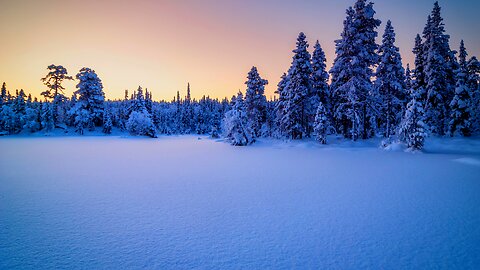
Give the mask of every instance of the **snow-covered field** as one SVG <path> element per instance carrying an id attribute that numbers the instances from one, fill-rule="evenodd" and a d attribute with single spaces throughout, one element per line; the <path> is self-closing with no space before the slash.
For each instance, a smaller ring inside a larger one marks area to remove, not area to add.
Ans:
<path id="1" fill-rule="evenodd" d="M 358 144 L 334 142 L 332 146 L 321 146 L 309 141 L 286 143 L 275 141 L 262 141 L 249 147 L 236 147 L 204 137 L 182 136 L 155 139 L 112 137 L 55 137 L 33 138 L 11 137 L 0 138 L 0 269 L 28 268 L 33 269 L 101 268 L 112 269 L 192 269 L 290 269 L 480 269 L 480 139 L 429 139 L 424 154 L 378 150 L 376 141 Z"/>

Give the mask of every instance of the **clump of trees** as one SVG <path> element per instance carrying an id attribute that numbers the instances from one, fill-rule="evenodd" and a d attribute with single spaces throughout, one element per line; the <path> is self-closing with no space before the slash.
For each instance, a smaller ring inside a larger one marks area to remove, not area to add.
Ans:
<path id="1" fill-rule="evenodd" d="M 40 101 L 20 89 L 12 96 L 3 82 L 0 95 L 0 134 L 11 134 L 73 128 L 80 134 L 98 129 L 109 135 L 116 130 L 136 135 L 155 137 L 159 134 L 209 134 L 216 139 L 221 133 L 232 145 L 249 145 L 261 137 L 273 137 L 292 140 L 314 137 L 322 144 L 326 144 L 328 135 L 341 135 L 354 141 L 379 136 L 385 137 L 385 145 L 396 140 L 405 143 L 410 150 L 421 150 L 427 135 L 444 136 L 469 136 L 480 133 L 480 64 L 475 55 L 469 58 L 465 43 L 461 42 L 458 55 L 449 45 L 450 36 L 446 34 L 439 4 L 435 2 L 422 34 L 417 34 L 413 51 L 415 68 L 403 67 L 400 51 L 396 44 L 395 30 L 392 21 L 386 21 L 381 44 L 375 43 L 381 23 L 376 17 L 373 3 L 366 0 L 356 0 L 354 5 L 347 9 L 340 39 L 335 41 L 336 53 L 332 68 L 327 72 L 325 54 L 319 42 L 315 42 L 311 54 L 306 35 L 301 32 L 297 38 L 290 67 L 278 83 L 275 100 L 267 100 L 264 91 L 268 81 L 263 79 L 255 65 L 247 74 L 245 97 L 241 91 L 229 100 L 212 99 L 205 96 L 199 100 L 191 99 L 189 83 L 185 98 L 180 98 L 180 92 L 170 101 L 154 101 L 151 92 L 140 87 L 130 97 L 127 89 L 123 100 L 105 100 L 102 83 L 95 71 L 89 68 L 82 68 L 75 77 L 78 82 L 77 89 L 71 98 L 64 96 L 63 81 L 73 79 L 63 66 L 49 65 L 47 75 L 42 79 L 47 89 L 41 94 L 45 99 Z"/>

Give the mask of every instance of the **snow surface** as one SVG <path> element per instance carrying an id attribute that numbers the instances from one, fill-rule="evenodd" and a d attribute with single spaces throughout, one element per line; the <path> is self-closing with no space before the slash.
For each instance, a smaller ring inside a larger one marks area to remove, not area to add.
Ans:
<path id="1" fill-rule="evenodd" d="M 165 269 L 283 269 L 287 268 L 336 269 L 480 269 L 480 139 L 428 139 L 424 153 L 379 150 L 377 141 L 354 143 L 331 139 L 332 145 L 322 146 L 312 141 L 290 142 L 264 140 L 248 147 L 233 147 L 224 142 L 196 136 L 162 137 L 155 139 L 110 136 L 106 137 L 0 137 L 0 269 L 26 268 L 35 269 L 52 268 Z"/>

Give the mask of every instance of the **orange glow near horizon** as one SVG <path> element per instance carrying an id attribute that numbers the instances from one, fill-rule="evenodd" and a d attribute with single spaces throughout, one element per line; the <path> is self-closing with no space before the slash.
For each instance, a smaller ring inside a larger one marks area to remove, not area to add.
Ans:
<path id="1" fill-rule="evenodd" d="M 0 82 L 6 81 L 10 93 L 20 88 L 37 97 L 45 89 L 40 80 L 47 72 L 46 67 L 51 64 L 63 65 L 73 77 L 83 67 L 89 67 L 95 70 L 103 81 L 107 99 L 123 98 L 125 89 L 134 90 L 140 85 L 152 92 L 155 100 L 171 100 L 179 90 L 184 97 L 188 81 L 191 85 L 193 98 L 199 98 L 204 94 L 216 98 L 230 97 L 239 90 L 244 91 L 247 73 L 253 65 L 257 66 L 262 77 L 269 80 L 266 92 L 268 98 L 273 97 L 280 76 L 289 68 L 297 34 L 301 31 L 306 33 L 311 48 L 318 38 L 326 54 L 329 68 L 334 58 L 334 40 L 338 39 L 347 7 L 353 4 L 354 0 L 322 1 L 252 1 L 222 1 L 210 0 L 160 1 L 146 0 L 142 1 L 108 0 L 63 1 L 57 0 L 32 1 L 24 0 L 0 0 L 0 60 Z M 413 13 L 402 3 L 392 0 L 386 0 L 375 4 L 377 15 L 383 22 L 391 18 L 397 33 L 397 44 L 400 48 L 405 63 L 412 63 L 411 49 L 416 32 L 421 32 L 433 5 L 433 1 L 416 4 L 417 8 Z M 462 8 L 457 8 L 455 2 L 445 0 L 440 2 L 453 49 L 457 49 L 460 39 L 464 39 L 470 55 L 478 55 L 480 44 L 478 35 L 472 30 L 479 4 L 466 1 Z M 76 82 L 67 82 L 65 95 L 70 96 L 75 89 Z M 380 37 L 383 32 L 384 22 L 379 30 Z"/>

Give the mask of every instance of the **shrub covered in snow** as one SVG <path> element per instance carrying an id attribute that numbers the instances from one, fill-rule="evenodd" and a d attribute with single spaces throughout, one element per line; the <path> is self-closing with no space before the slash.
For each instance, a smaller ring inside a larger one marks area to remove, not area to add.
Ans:
<path id="1" fill-rule="evenodd" d="M 225 114 L 224 123 L 224 130 L 225 136 L 229 142 L 233 145 L 238 146 L 244 146 L 250 144 L 254 142 L 253 134 L 247 124 L 247 120 L 244 109 L 243 95 L 240 91 L 234 101 L 232 109 Z"/>
<path id="2" fill-rule="evenodd" d="M 398 132 L 400 140 L 405 143 L 410 150 L 420 150 L 423 148 L 425 139 L 427 136 L 427 125 L 424 123 L 423 118 L 424 113 L 422 103 L 415 98 L 413 98 L 408 104 L 405 114 Z"/>
<path id="3" fill-rule="evenodd" d="M 127 125 L 127 130 L 133 135 L 139 135 L 143 136 L 156 137 L 156 135 L 155 128 L 149 115 L 143 112 L 141 112 L 133 111 L 130 115 L 126 125 Z"/>

